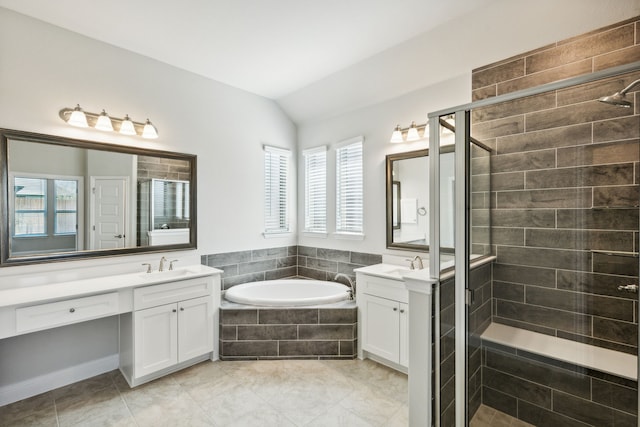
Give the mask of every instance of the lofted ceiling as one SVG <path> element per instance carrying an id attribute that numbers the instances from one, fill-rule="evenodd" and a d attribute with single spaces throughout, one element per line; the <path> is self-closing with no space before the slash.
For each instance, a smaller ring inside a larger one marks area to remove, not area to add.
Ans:
<path id="1" fill-rule="evenodd" d="M 97 2 L 76 0 L 0 0 L 0 6 L 255 94 L 275 100 L 294 122 L 301 123 L 377 103 L 469 72 L 473 68 L 611 23 L 620 21 L 640 12 L 639 0 L 540 0 L 457 0 L 453 1 L 431 0 L 184 0 L 114 0 Z"/>
<path id="2" fill-rule="evenodd" d="M 281 98 L 329 75 L 401 43 L 435 27 L 494 0 L 459 0 L 447 2 L 439 0 L 334 0 L 315 1 L 307 0 L 190 0 L 179 2 L 172 0 L 114 0 L 99 2 L 75 0 L 0 0 L 0 6 L 113 45 L 129 50 L 218 81 L 272 99 Z"/>

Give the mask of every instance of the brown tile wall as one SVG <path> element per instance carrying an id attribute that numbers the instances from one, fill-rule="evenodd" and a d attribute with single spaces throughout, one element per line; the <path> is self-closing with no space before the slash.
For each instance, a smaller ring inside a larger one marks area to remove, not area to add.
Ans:
<path id="1" fill-rule="evenodd" d="M 638 72 L 477 109 L 472 112 L 472 135 L 495 149 L 491 158 L 491 220 L 492 240 L 497 258 L 493 273 L 493 321 L 598 346 L 635 354 L 637 347 L 637 334 L 627 334 L 638 325 L 634 315 L 638 296 L 617 291 L 618 284 L 638 283 L 638 258 L 607 255 L 593 251 L 638 252 L 638 223 L 640 151 L 640 119 L 639 92 L 630 93 L 630 100 L 636 100 L 634 108 L 618 108 L 595 101 L 598 97 L 613 93 L 640 77 Z M 637 61 L 640 48 L 635 32 L 639 22 L 637 18 L 542 48 L 474 71 L 473 76 L 474 99 L 480 99 L 595 71 L 610 66 Z"/>
<path id="2" fill-rule="evenodd" d="M 276 309 L 267 308 L 245 309 L 222 308 L 220 312 L 220 360 L 243 360 L 303 358 L 308 359 L 354 359 L 357 353 L 357 308 L 353 306 L 344 308 L 298 308 Z"/>
<path id="3" fill-rule="evenodd" d="M 470 271 L 469 286 L 474 292 L 473 304 L 469 308 L 469 328 L 468 351 L 469 357 L 468 376 L 469 413 L 471 417 L 482 402 L 482 383 L 481 344 L 480 335 L 491 322 L 491 264 L 485 264 Z M 441 427 L 455 426 L 455 283 L 455 278 L 450 278 L 443 281 L 440 287 L 440 305 L 441 323 L 440 327 L 441 343 L 440 355 L 441 383 Z"/>
<path id="4" fill-rule="evenodd" d="M 599 97 L 614 93 L 640 77 L 638 72 L 490 106 L 472 111 L 472 136 L 495 148 L 491 158 L 491 236 L 497 259 L 492 272 L 492 321 L 631 354 L 637 354 L 637 295 L 618 292 L 617 285 L 638 283 L 638 258 L 608 254 L 615 251 L 638 253 L 640 161 L 640 92 L 627 95 L 634 105 L 631 109 L 618 108 L 594 101 Z M 482 351 L 482 399 L 484 403 L 535 425 L 593 426 L 637 425 L 637 383 L 532 355 L 517 349 L 485 344 Z M 474 70 L 472 80 L 473 100 L 479 100 L 640 60 L 640 18 L 633 19 Z"/>
<path id="5" fill-rule="evenodd" d="M 347 274 L 355 281 L 354 269 L 383 262 L 382 255 L 303 246 L 280 247 L 203 255 L 200 260 L 202 264 L 223 270 L 222 283 L 224 290 L 241 283 L 297 277 L 332 281 L 336 274 L 341 273 Z"/>

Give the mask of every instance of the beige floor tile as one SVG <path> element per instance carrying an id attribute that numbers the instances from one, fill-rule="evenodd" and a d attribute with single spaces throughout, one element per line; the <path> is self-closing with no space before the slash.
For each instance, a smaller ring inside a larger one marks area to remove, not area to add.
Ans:
<path id="1" fill-rule="evenodd" d="M 56 425 L 56 413 L 54 401 L 52 393 L 48 392 L 1 407 L 0 408 L 0 426 L 9 426 L 24 423 L 24 425 Z M 50 424 L 52 419 L 53 424 Z"/>
<path id="2" fill-rule="evenodd" d="M 67 395 L 61 395 L 56 401 L 56 405 L 59 427 L 74 426 L 136 426 L 135 421 L 114 385 L 109 388 L 95 391 L 83 397 L 78 396 L 74 392 Z"/>
<path id="3" fill-rule="evenodd" d="M 375 425 L 366 421 L 352 412 L 339 405 L 336 405 L 314 419 L 310 423 L 306 424 L 306 427 L 372 427 Z M 405 427 L 409 425 L 406 423 Z"/>
<path id="4" fill-rule="evenodd" d="M 357 385 L 353 392 L 339 402 L 341 406 L 351 411 L 371 424 L 379 426 L 383 426 L 389 416 L 397 412 L 402 405 L 398 400 L 393 397 L 383 393 L 364 384 Z"/>

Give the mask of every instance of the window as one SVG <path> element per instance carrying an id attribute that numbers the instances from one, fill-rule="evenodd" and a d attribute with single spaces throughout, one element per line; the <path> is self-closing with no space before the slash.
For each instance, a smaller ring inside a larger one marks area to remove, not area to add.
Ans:
<path id="1" fill-rule="evenodd" d="M 290 151 L 283 149 L 268 146 L 264 146 L 265 157 L 264 170 L 265 195 L 264 204 L 265 235 L 272 234 L 289 232 L 289 191 L 288 187 L 289 175 L 289 167 Z"/>
<path id="2" fill-rule="evenodd" d="M 33 178 L 15 177 L 14 182 L 14 209 L 15 213 L 14 220 L 14 236 L 30 236 L 45 235 L 47 232 L 47 179 Z"/>
<path id="3" fill-rule="evenodd" d="M 340 144 L 336 151 L 336 233 L 351 234 L 363 234 L 363 137 L 357 137 Z"/>
<path id="4" fill-rule="evenodd" d="M 327 147 L 323 146 L 303 151 L 305 174 L 305 193 L 304 197 L 305 209 L 305 216 L 304 229 L 306 232 L 319 233 L 326 233 L 327 229 L 326 188 Z"/>
<path id="5" fill-rule="evenodd" d="M 77 216 L 78 194 L 78 182 L 74 180 L 54 180 L 55 203 L 54 218 L 55 229 L 54 233 L 59 235 L 62 234 L 75 234 L 77 230 Z"/>
<path id="6" fill-rule="evenodd" d="M 13 187 L 13 199 L 14 211 L 12 236 L 17 237 L 41 237 L 69 235 L 75 235 L 78 231 L 79 184 L 81 178 L 61 178 L 30 176 L 26 174 L 21 176 L 16 175 L 12 177 Z"/>

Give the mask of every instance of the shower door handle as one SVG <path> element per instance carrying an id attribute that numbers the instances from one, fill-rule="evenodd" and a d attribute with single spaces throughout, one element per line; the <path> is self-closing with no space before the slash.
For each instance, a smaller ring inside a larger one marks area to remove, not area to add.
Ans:
<path id="1" fill-rule="evenodd" d="M 631 293 L 637 293 L 638 291 L 638 285 L 634 284 L 630 284 L 626 285 L 621 285 L 616 288 L 620 291 L 623 291 Z"/>

